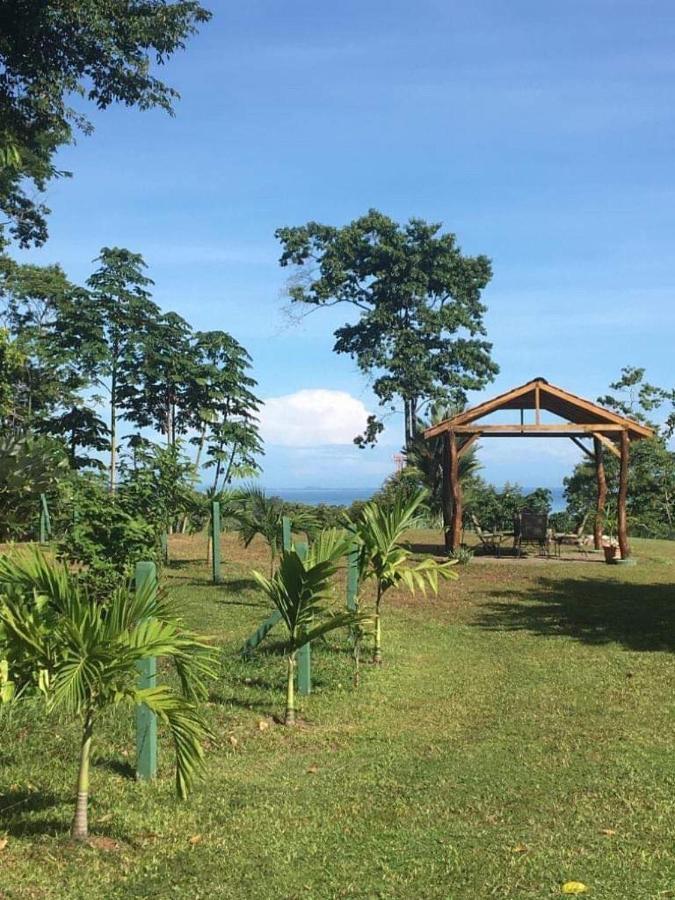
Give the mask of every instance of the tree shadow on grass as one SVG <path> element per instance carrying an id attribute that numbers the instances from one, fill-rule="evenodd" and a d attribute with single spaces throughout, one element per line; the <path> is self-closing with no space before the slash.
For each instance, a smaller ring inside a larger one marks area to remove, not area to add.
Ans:
<path id="1" fill-rule="evenodd" d="M 65 802 L 64 798 L 48 791 L 30 791 L 17 789 L 1 792 L 0 797 L 0 818 L 7 833 L 14 837 L 47 834 L 62 834 L 67 826 L 66 819 L 53 817 L 47 818 L 36 818 L 35 815 L 60 806 Z"/>
<path id="2" fill-rule="evenodd" d="M 93 761 L 92 765 L 97 768 L 103 768 L 126 779 L 136 780 L 136 771 L 134 766 L 127 761 L 118 759 L 113 757 L 108 758 L 97 758 Z"/>
<path id="3" fill-rule="evenodd" d="M 618 643 L 628 650 L 675 652 L 675 589 L 670 584 L 625 584 L 593 578 L 577 579 L 540 578 L 531 589 L 497 590 L 487 594 L 493 601 L 484 606 L 473 624 L 489 630 L 525 631 L 544 636 L 569 636 L 587 644 Z"/>

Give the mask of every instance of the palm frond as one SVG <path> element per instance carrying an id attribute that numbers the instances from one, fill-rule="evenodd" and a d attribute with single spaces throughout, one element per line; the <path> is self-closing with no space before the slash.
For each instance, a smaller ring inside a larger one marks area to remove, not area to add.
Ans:
<path id="1" fill-rule="evenodd" d="M 168 725 L 174 744 L 176 759 L 176 785 L 177 793 L 182 799 L 186 798 L 197 777 L 204 771 L 204 754 L 202 742 L 212 735 L 194 704 L 172 691 L 169 687 L 163 685 L 156 687 L 136 690 L 134 696 L 135 703 L 143 703 Z"/>

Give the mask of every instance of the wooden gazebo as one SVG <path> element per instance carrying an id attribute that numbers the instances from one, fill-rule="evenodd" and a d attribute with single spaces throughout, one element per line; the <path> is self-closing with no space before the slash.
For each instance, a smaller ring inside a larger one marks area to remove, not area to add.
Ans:
<path id="1" fill-rule="evenodd" d="M 605 449 L 620 459 L 620 473 L 617 518 L 618 540 L 622 558 L 630 556 L 627 532 L 626 507 L 630 442 L 654 436 L 652 429 L 557 387 L 540 377 L 445 420 L 426 430 L 424 438 L 429 439 L 442 435 L 444 442 L 443 465 L 443 494 L 444 516 L 451 507 L 450 515 L 446 519 L 446 548 L 451 551 L 460 545 L 462 524 L 462 494 L 459 479 L 459 458 L 478 438 L 509 437 L 561 437 L 570 439 L 595 463 L 597 487 L 597 514 L 595 518 L 594 539 L 596 549 L 600 549 L 607 491 L 603 457 Z M 514 424 L 496 424 L 480 422 L 482 418 L 502 410 L 519 410 L 519 421 Z M 541 423 L 543 410 L 565 421 Z M 534 422 L 525 423 L 525 410 L 534 410 Z M 592 449 L 584 443 L 584 439 L 592 439 Z"/>

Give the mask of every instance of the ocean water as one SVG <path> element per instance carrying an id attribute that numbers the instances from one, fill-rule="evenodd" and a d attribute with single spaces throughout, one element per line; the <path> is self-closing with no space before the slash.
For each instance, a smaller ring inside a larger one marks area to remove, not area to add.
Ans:
<path id="1" fill-rule="evenodd" d="M 330 487 L 322 488 L 316 487 L 296 488 L 271 487 L 266 489 L 268 494 L 277 496 L 289 502 L 313 505 L 324 504 L 342 506 L 348 506 L 356 500 L 368 500 L 378 490 L 379 486 L 358 488 L 340 488 Z"/>
<path id="2" fill-rule="evenodd" d="M 378 490 L 379 486 L 357 488 L 347 487 L 340 488 L 332 487 L 321 488 L 317 487 L 295 488 L 274 487 L 266 488 L 267 493 L 278 496 L 287 501 L 312 505 L 322 504 L 347 506 L 356 500 L 367 500 Z M 552 508 L 553 512 L 564 510 L 565 506 L 562 486 L 557 486 L 550 489 L 553 496 Z M 535 488 L 524 488 L 524 493 L 528 493 Z"/>

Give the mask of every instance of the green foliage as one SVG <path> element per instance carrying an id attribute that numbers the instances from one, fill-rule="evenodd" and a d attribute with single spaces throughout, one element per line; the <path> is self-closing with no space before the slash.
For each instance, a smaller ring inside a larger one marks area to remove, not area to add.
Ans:
<path id="1" fill-rule="evenodd" d="M 545 488 L 538 488 L 526 495 L 521 485 L 507 482 L 501 491 L 478 476 L 471 479 L 471 485 L 464 508 L 464 522 L 467 527 L 473 527 L 473 515 L 478 520 L 482 528 L 487 530 L 506 531 L 513 529 L 513 519 L 525 508 L 537 513 L 547 514 L 551 512 L 552 497 L 551 491 Z"/>
<path id="2" fill-rule="evenodd" d="M 142 560 L 160 560 L 160 529 L 142 516 L 135 505 L 139 498 L 132 494 L 128 505 L 123 491 L 116 497 L 111 497 L 103 480 L 94 476 L 82 476 L 72 481 L 72 495 L 68 504 L 70 523 L 58 542 L 58 555 L 76 564 L 80 570 L 79 578 L 92 596 L 102 598 L 131 579 L 135 563 Z"/>
<path id="3" fill-rule="evenodd" d="M 86 837 L 86 807 L 82 810 L 82 794 L 89 794 L 88 772 L 91 737 L 96 717 L 111 707 L 144 703 L 168 724 L 173 738 L 176 758 L 176 785 L 179 796 L 185 797 L 202 766 L 203 752 L 201 743 L 208 731 L 194 701 L 205 697 L 204 677 L 212 673 L 206 646 L 185 630 L 166 600 L 149 582 L 133 593 L 126 589 L 115 590 L 104 605 L 88 595 L 69 569 L 37 553 L 20 559 L 0 558 L 0 624 L 2 628 L 1 653 L 14 677 L 43 697 L 48 710 L 59 709 L 83 722 L 83 741 L 73 837 Z M 176 667 L 182 687 L 180 694 L 164 685 L 139 690 L 137 664 L 141 660 L 157 656 L 168 657 Z M 78 819 L 84 815 L 84 832 Z"/>
<path id="4" fill-rule="evenodd" d="M 386 592 L 392 588 L 401 586 L 413 593 L 418 590 L 425 594 L 427 587 L 437 594 L 439 578 L 449 579 L 458 577 L 452 569 L 454 560 L 439 563 L 429 557 L 416 565 L 411 564 L 412 552 L 401 544 L 406 532 L 420 524 L 419 511 L 427 496 L 426 491 L 421 491 L 410 500 L 399 495 L 390 506 L 386 506 L 373 502 L 366 504 L 355 527 L 355 533 L 359 548 L 359 570 L 361 587 L 371 579 L 376 584 L 374 662 L 381 663 L 381 602 Z"/>
<path id="5" fill-rule="evenodd" d="M 406 446 L 415 434 L 418 411 L 426 401 L 456 405 L 465 403 L 467 391 L 483 388 L 499 371 L 490 354 L 492 347 L 485 339 L 481 293 L 492 277 L 490 261 L 484 256 L 470 257 L 463 255 L 452 233 L 440 234 L 441 225 L 414 219 L 402 226 L 376 210 L 340 228 L 310 222 L 303 226 L 279 228 L 275 234 L 283 246 L 280 265 L 297 267 L 289 288 L 291 302 L 314 308 L 346 303 L 360 314 L 358 322 L 337 328 L 334 350 L 354 357 L 361 371 L 372 379 L 371 386 L 382 406 L 391 407 L 398 399 L 404 406 Z M 355 440 L 361 446 L 374 443 L 383 427 L 382 420 L 372 415 L 365 433 Z"/>
<path id="6" fill-rule="evenodd" d="M 56 441 L 44 438 L 8 434 L 0 438 L 0 540 L 35 539 L 39 513 L 38 509 L 40 494 L 53 492 L 68 470 L 68 462 L 61 446 Z"/>
<path id="7" fill-rule="evenodd" d="M 269 578 L 256 571 L 252 572 L 254 577 L 266 596 L 280 613 L 287 632 L 287 689 L 285 722 L 290 725 L 295 723 L 294 681 L 296 652 L 303 646 L 340 628 L 366 624 L 367 616 L 350 611 L 329 612 L 329 606 L 333 599 L 332 581 L 337 571 L 336 560 L 346 549 L 347 544 L 344 535 L 334 533 L 319 539 L 317 547 L 304 563 L 295 550 L 285 551 L 282 555 L 277 571 Z"/>
<path id="8" fill-rule="evenodd" d="M 197 376 L 192 382 L 189 395 L 190 423 L 200 434 L 191 440 L 198 446 L 196 469 L 204 446 L 207 458 L 206 467 L 214 470 L 213 490 L 217 492 L 230 484 L 234 478 L 254 477 L 260 471 L 256 457 L 262 453 L 262 446 L 258 430 L 257 413 L 260 402 L 253 392 L 257 382 L 250 376 L 251 357 L 243 347 L 230 335 L 222 331 L 196 332 L 194 342 L 194 352 L 198 361 Z"/>
<path id="9" fill-rule="evenodd" d="M 282 521 L 285 516 L 291 517 L 288 505 L 280 498 L 267 495 L 263 488 L 251 487 L 240 493 L 235 513 L 236 527 L 244 543 L 247 548 L 256 536 L 262 537 L 269 547 L 272 569 L 281 552 L 282 544 Z M 295 532 L 304 532 L 310 535 L 317 531 L 317 519 L 311 507 L 296 508 L 292 520 L 292 525 Z"/>
<path id="10" fill-rule="evenodd" d="M 189 517 L 200 509 L 193 487 L 195 479 L 193 464 L 184 456 L 180 442 L 166 447 L 143 440 L 137 443 L 132 452 L 131 459 L 125 457 L 121 470 L 120 500 L 127 512 L 148 522 L 158 534 L 166 534 L 175 529 L 185 516 Z"/>
<path id="11" fill-rule="evenodd" d="M 451 559 L 455 560 L 458 565 L 466 565 L 470 562 L 474 555 L 473 549 L 465 546 L 459 546 L 451 555 Z"/>
<path id="12" fill-rule="evenodd" d="M 668 443 L 675 426 L 675 413 L 673 407 L 675 392 L 653 386 L 644 380 L 645 369 L 627 367 L 622 370 L 622 378 L 609 387 L 616 393 L 599 398 L 599 402 L 625 415 L 654 427 L 656 432 L 655 437 L 630 443 L 629 460 L 629 486 L 627 503 L 628 525 L 631 533 L 640 536 L 671 537 L 675 535 L 675 456 Z M 579 520 L 588 509 L 594 509 L 596 501 L 596 478 L 594 465 L 582 461 L 564 482 L 568 513 Z M 603 454 L 610 507 L 615 510 L 618 491 L 618 460 L 613 455 Z M 606 523 L 610 529 L 616 530 L 616 522 Z"/>
<path id="13" fill-rule="evenodd" d="M 74 0 L 68 3 L 46 0 L 40 3 L 24 2 L 3 3 L 0 33 L 0 65 L 3 73 L 0 94 L 0 158 L 3 164 L 0 180 L 0 208 L 9 227 L 9 235 L 22 246 L 43 243 L 47 237 L 47 207 L 34 196 L 46 190 L 51 180 L 70 174 L 57 169 L 53 158 L 60 146 L 73 142 L 76 131 L 90 132 L 93 128 L 82 112 L 71 105 L 73 97 L 84 98 L 101 110 L 115 103 L 143 109 L 158 107 L 170 112 L 178 93 L 153 75 L 152 62 L 162 63 L 180 49 L 199 24 L 208 20 L 210 14 L 194 0 L 177 0 L 159 3 L 154 0 L 137 0 L 133 3 L 103 3 L 98 0 Z M 0 248 L 8 239 L 4 222 L 0 229 Z"/>

